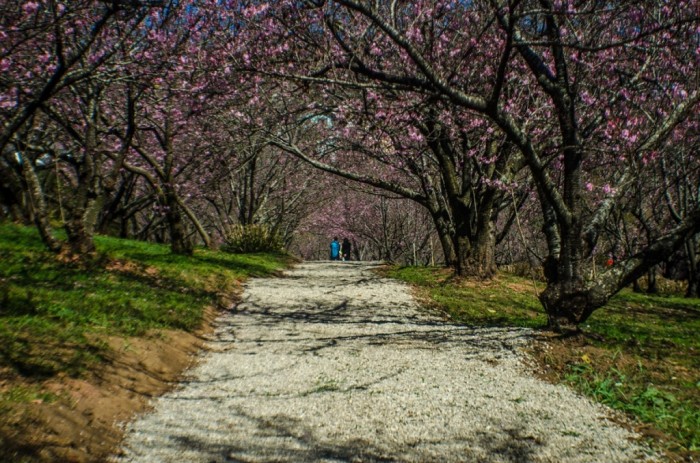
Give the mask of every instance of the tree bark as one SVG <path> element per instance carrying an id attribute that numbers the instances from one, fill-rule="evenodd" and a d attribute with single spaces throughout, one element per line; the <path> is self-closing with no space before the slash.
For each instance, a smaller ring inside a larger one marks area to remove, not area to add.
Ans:
<path id="1" fill-rule="evenodd" d="M 568 278 L 555 281 L 548 281 L 547 287 L 539 297 L 548 315 L 549 328 L 561 332 L 578 330 L 578 325 L 586 321 L 595 310 L 605 305 L 613 295 L 645 274 L 649 269 L 662 262 L 692 239 L 700 232 L 700 209 L 696 209 L 663 238 L 659 239 L 637 254 L 620 261 L 593 280 L 575 279 Z M 585 268 L 582 264 L 578 269 L 579 273 L 584 273 Z"/>
<path id="2" fill-rule="evenodd" d="M 614 292 L 604 290 L 598 286 L 588 287 L 582 283 L 574 284 L 569 281 L 549 283 L 539 298 L 547 314 L 549 328 L 562 333 L 579 331 L 578 325 L 588 319 L 594 310 L 605 305 Z"/>
<path id="3" fill-rule="evenodd" d="M 193 243 L 188 237 L 186 228 L 182 216 L 181 210 L 178 203 L 176 192 L 170 187 L 166 186 L 165 191 L 166 213 L 166 218 L 169 228 L 171 243 L 171 250 L 174 254 L 185 255 L 192 255 L 193 251 Z"/>
<path id="4" fill-rule="evenodd" d="M 689 270 L 687 291 L 686 292 L 686 297 L 691 298 L 700 298 L 700 266 L 698 261 L 697 244 L 698 238 L 696 238 L 687 240 L 685 244 Z"/>
<path id="5" fill-rule="evenodd" d="M 427 200 L 424 205 L 428 210 L 433 221 L 443 252 L 445 265 L 449 267 L 456 267 L 457 261 L 457 257 L 455 247 L 453 226 L 451 222 L 449 213 L 444 207 L 440 207 L 440 203 L 434 194 L 429 194 Z"/>
<path id="6" fill-rule="evenodd" d="M 639 284 L 639 280 L 637 279 L 636 281 L 635 279 L 632 285 L 634 286 L 632 288 L 634 293 L 643 293 L 641 285 Z"/>
<path id="7" fill-rule="evenodd" d="M 482 279 L 490 279 L 496 274 L 497 268 L 495 261 L 495 235 L 492 224 L 489 222 L 483 227 L 476 230 L 476 235 L 472 237 L 457 236 L 457 258 L 456 273 L 461 276 L 475 277 Z"/>
<path id="8" fill-rule="evenodd" d="M 99 174 L 101 162 L 97 150 L 98 141 L 97 136 L 98 107 L 99 89 L 94 89 L 89 96 L 88 110 L 82 156 L 76 163 L 77 185 L 69 209 L 69 216 L 64 225 L 67 235 L 67 250 L 73 256 L 82 260 L 88 258 L 95 253 L 94 232 L 99 212 L 103 203 L 102 198 L 104 192 Z"/>
<path id="9" fill-rule="evenodd" d="M 658 293 L 657 277 L 657 267 L 655 266 L 648 270 L 647 275 L 647 285 L 646 294 L 654 294 Z"/>
<path id="10" fill-rule="evenodd" d="M 21 168 L 22 174 L 27 186 L 27 193 L 29 200 L 34 222 L 36 225 L 43 243 L 45 244 L 50 251 L 58 253 L 62 248 L 62 243 L 54 237 L 49 221 L 48 213 L 41 185 L 31 162 L 26 156 L 20 153 Z"/>

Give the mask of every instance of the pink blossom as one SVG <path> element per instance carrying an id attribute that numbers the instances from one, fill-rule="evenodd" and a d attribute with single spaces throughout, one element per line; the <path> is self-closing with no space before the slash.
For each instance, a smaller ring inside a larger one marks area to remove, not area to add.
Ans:
<path id="1" fill-rule="evenodd" d="M 419 143 L 423 141 L 423 137 L 420 133 L 416 128 L 412 126 L 408 128 L 408 132 L 409 138 L 411 141 Z"/>
<path id="2" fill-rule="evenodd" d="M 0 109 L 9 109 L 14 107 L 15 105 L 15 101 L 10 97 L 0 94 Z"/>
<path id="3" fill-rule="evenodd" d="M 603 192 L 607 195 L 609 195 L 614 194 L 616 190 L 609 185 L 610 184 L 605 184 L 602 188 Z"/>
<path id="4" fill-rule="evenodd" d="M 32 1 L 33 2 L 28 2 L 23 5 L 23 11 L 27 14 L 32 14 L 38 11 L 39 7 L 40 6 L 38 2 L 34 2 Z"/>
<path id="5" fill-rule="evenodd" d="M 622 134 L 623 138 L 626 139 L 629 144 L 634 144 L 637 140 L 637 135 L 633 133 L 630 133 L 629 130 L 625 129 Z"/>

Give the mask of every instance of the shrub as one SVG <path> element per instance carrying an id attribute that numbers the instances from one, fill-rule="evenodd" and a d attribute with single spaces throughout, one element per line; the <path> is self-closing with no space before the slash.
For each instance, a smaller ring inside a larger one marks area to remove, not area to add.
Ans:
<path id="1" fill-rule="evenodd" d="M 274 252 L 281 252 L 283 249 L 282 241 L 277 234 L 270 230 L 269 226 L 257 224 L 249 225 L 237 225 L 232 227 L 227 234 L 221 249 L 226 252 L 235 253 Z"/>

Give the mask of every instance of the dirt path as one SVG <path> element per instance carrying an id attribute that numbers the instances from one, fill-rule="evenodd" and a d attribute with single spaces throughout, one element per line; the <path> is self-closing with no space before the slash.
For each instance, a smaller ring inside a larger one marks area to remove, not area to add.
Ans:
<path id="1" fill-rule="evenodd" d="M 525 329 L 472 329 L 446 324 L 418 307 L 404 285 L 378 277 L 367 263 L 306 263 L 287 273 L 285 278 L 252 280 L 235 312 L 221 318 L 209 350 L 178 389 L 154 402 L 154 411 L 129 424 L 127 438 L 115 462 L 446 462 L 469 461 L 494 462 L 589 462 L 642 461 L 649 458 L 648 450 L 633 441 L 633 435 L 605 418 L 607 411 L 565 388 L 544 383 L 532 377 L 520 361 L 519 349 L 532 335 Z"/>

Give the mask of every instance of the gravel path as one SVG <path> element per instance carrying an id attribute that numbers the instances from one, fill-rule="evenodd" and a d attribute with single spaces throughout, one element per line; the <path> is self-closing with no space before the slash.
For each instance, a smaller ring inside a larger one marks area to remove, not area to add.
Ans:
<path id="1" fill-rule="evenodd" d="M 237 310 L 220 318 L 210 348 L 178 389 L 154 402 L 154 411 L 127 425 L 127 437 L 115 462 L 471 462 L 635 462 L 649 459 L 649 452 L 632 440 L 634 436 L 605 418 L 606 410 L 563 387 L 551 385 L 533 378 L 519 360 L 518 348 L 527 343 L 532 333 L 524 329 L 474 329 L 450 325 L 419 308 L 404 285 L 375 276 L 372 263 L 304 263 L 280 278 L 250 280 Z"/>

